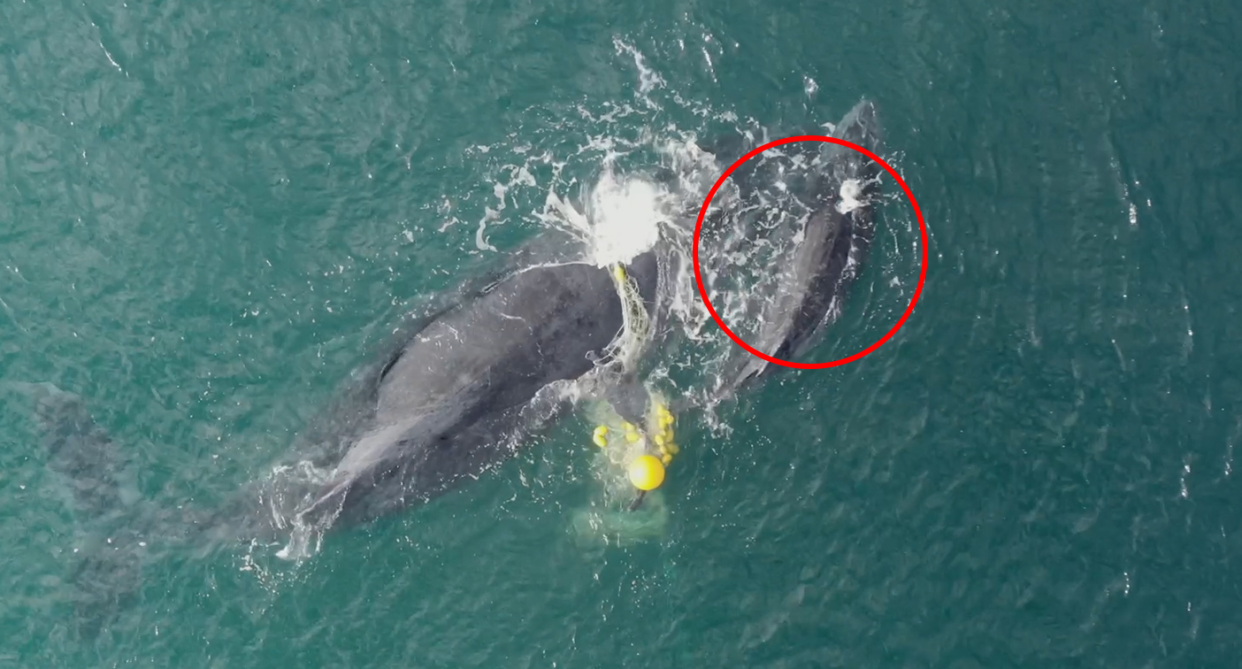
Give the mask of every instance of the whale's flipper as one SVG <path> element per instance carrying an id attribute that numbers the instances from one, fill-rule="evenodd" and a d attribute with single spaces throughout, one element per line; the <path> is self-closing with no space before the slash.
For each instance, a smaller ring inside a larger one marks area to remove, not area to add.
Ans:
<path id="1" fill-rule="evenodd" d="M 49 468 L 68 486 L 77 533 L 70 571 L 77 632 L 84 638 L 93 638 L 109 625 L 136 594 L 141 582 L 141 567 L 144 548 L 122 494 L 122 459 L 113 441 L 94 421 L 81 398 L 49 384 L 33 384 L 27 387 L 35 403 L 35 415 L 46 448 Z"/>
<path id="2" fill-rule="evenodd" d="M 696 145 L 703 152 L 712 154 L 722 163 L 728 165 L 739 159 L 757 145 L 742 134 L 734 132 L 735 133 L 726 133 L 707 138 L 697 140 Z"/>

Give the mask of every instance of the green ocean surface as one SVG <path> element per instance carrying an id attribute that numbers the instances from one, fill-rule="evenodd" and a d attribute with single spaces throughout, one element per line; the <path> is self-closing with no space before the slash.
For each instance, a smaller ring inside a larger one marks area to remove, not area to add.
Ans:
<path id="1" fill-rule="evenodd" d="M 1233 464 L 1242 424 L 1242 8 L 1225 0 L 1013 3 L 665 2 L 242 2 L 238 1 L 0 2 L 0 383 L 50 383 L 81 396 L 133 467 L 132 495 L 169 504 L 216 502 L 264 475 L 400 317 L 490 267 L 516 244 L 542 231 L 546 195 L 596 181 L 606 160 L 633 174 L 667 165 L 669 144 L 749 129 L 778 135 L 837 120 L 863 97 L 878 105 L 888 158 L 916 195 L 929 231 L 926 287 L 904 328 L 868 358 L 831 370 L 789 371 L 713 415 L 692 411 L 677 424 L 682 452 L 661 492 L 668 521 L 654 536 L 620 546 L 583 540 L 574 521 L 592 496 L 590 422 L 576 415 L 476 484 L 373 525 L 327 536 L 312 559 L 290 563 L 265 544 L 152 553 L 133 598 L 96 639 L 75 635 L 70 572 L 78 535 L 63 484 L 50 474 L 26 395 L 5 389 L 0 417 L 0 667 L 954 667 L 1232 667 L 1242 652 L 1242 488 Z M 913 213 L 900 197 L 886 201 L 874 253 L 844 314 L 815 354 L 825 360 L 862 350 L 895 323 L 912 296 L 921 247 Z M 667 360 L 692 360 L 694 346 L 684 343 Z"/>

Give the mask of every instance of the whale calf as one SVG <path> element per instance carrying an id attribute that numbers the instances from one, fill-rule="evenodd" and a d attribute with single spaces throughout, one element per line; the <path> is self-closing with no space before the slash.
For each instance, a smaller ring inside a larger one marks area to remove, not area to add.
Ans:
<path id="1" fill-rule="evenodd" d="M 747 341 L 752 347 L 778 359 L 795 359 L 805 356 L 835 320 L 860 270 L 865 265 L 875 233 L 874 203 L 880 192 L 879 165 L 854 149 L 824 142 L 801 142 L 793 145 L 812 165 L 798 187 L 811 210 L 799 241 L 779 266 L 775 290 L 760 297 L 766 302 L 760 313 L 760 328 L 753 341 Z M 882 139 L 874 103 L 864 100 L 855 105 L 836 126 L 833 135 L 878 154 Z M 771 374 L 774 365 L 749 354 L 739 369 L 722 385 L 721 393 L 731 393 Z M 743 191 L 754 188 L 764 180 L 764 173 L 754 165 L 754 157 L 745 168 L 738 171 Z"/>

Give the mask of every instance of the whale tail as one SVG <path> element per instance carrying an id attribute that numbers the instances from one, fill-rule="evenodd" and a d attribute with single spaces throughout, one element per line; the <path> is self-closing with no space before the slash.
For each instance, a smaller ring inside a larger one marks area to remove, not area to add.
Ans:
<path id="1" fill-rule="evenodd" d="M 1 387 L 21 392 L 33 401 L 35 422 L 45 450 L 48 469 L 66 492 L 74 521 L 74 547 L 69 559 L 67 582 L 70 588 L 68 598 L 74 607 L 73 628 L 82 640 L 98 638 L 138 598 L 142 582 L 143 563 L 150 557 L 150 541 L 165 546 L 188 542 L 200 535 L 207 535 L 219 522 L 211 515 L 190 507 L 164 509 L 142 498 L 129 476 L 126 458 L 105 430 L 96 423 L 82 398 L 48 383 L 5 382 Z"/>
<path id="2" fill-rule="evenodd" d="M 75 610 L 75 626 L 79 635 L 88 639 L 96 637 L 137 594 L 141 580 L 142 551 L 145 547 L 133 525 L 128 522 L 123 483 L 124 462 L 111 439 L 93 420 L 81 398 L 49 384 L 8 383 L 7 388 L 22 391 L 34 401 L 34 414 L 46 452 L 48 467 L 67 489 L 75 521 L 75 548 L 72 554 L 68 580 L 72 587 L 71 599 Z"/>

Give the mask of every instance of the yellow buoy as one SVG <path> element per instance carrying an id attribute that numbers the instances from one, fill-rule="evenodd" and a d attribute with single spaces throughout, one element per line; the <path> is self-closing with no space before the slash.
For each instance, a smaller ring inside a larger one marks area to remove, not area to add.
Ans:
<path id="1" fill-rule="evenodd" d="M 630 463 L 630 482 L 636 488 L 642 490 L 654 490 L 664 483 L 664 464 L 656 456 L 639 456 Z"/>
<path id="2" fill-rule="evenodd" d="M 642 455 L 632 461 L 629 467 L 629 477 L 632 484 L 640 490 L 649 491 L 658 488 L 663 482 L 665 475 L 665 466 L 657 457 L 650 455 Z"/>
<path id="3" fill-rule="evenodd" d="M 601 425 L 596 427 L 593 433 L 593 442 L 599 447 L 604 449 L 607 445 L 607 439 L 608 427 Z"/>

